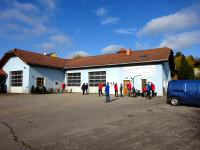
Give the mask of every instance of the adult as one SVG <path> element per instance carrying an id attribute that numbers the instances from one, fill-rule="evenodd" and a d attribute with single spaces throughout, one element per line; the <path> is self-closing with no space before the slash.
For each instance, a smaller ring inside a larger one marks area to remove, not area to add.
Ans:
<path id="1" fill-rule="evenodd" d="M 123 91 L 122 93 L 123 89 L 123 86 L 121 82 L 120 87 L 120 96 L 123 97 Z"/>
<path id="2" fill-rule="evenodd" d="M 61 86 L 62 90 L 62 94 L 65 90 L 65 86 L 67 85 L 63 82 Z"/>
<path id="3" fill-rule="evenodd" d="M 102 94 L 103 97 L 102 87 L 103 89 L 103 83 L 100 82 L 98 86 L 98 90 L 99 96 Z"/>
<path id="4" fill-rule="evenodd" d="M 149 83 L 148 83 L 146 87 L 147 89 L 147 96 L 150 100 L 151 98 L 151 87 Z"/>
<path id="5" fill-rule="evenodd" d="M 147 88 L 145 84 L 144 87 L 142 89 L 142 93 L 145 98 L 147 95 Z"/>
<path id="6" fill-rule="evenodd" d="M 110 94 L 109 96 L 110 91 L 110 87 L 108 81 L 105 88 L 106 102 L 110 102 Z"/>
<path id="7" fill-rule="evenodd" d="M 131 96 L 131 92 L 132 86 L 130 80 L 127 85 L 128 93 L 129 98 Z"/>
<path id="8" fill-rule="evenodd" d="M 155 95 L 155 83 L 154 85 L 151 81 L 151 85 L 152 97 L 156 96 Z"/>
<path id="9" fill-rule="evenodd" d="M 84 82 L 81 88 L 82 90 L 82 94 L 85 95 L 85 83 Z"/>
<path id="10" fill-rule="evenodd" d="M 114 86 L 115 93 L 115 97 L 118 97 L 118 86 L 116 82 Z"/>
<path id="11" fill-rule="evenodd" d="M 86 94 L 88 94 L 88 83 L 86 83 L 85 88 Z"/>

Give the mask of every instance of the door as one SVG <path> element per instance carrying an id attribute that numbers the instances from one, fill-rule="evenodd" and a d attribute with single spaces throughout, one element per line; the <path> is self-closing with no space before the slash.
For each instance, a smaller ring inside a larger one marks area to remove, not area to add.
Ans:
<path id="1" fill-rule="evenodd" d="M 143 88 L 147 83 L 147 79 L 142 79 L 142 88 L 140 89 L 144 89 Z"/>
<path id="2" fill-rule="evenodd" d="M 39 87 L 43 86 L 44 84 L 44 78 L 42 77 L 37 77 L 37 81 L 36 86 Z"/>
<path id="3" fill-rule="evenodd" d="M 11 71 L 10 74 L 10 92 L 13 93 L 23 93 L 23 71 L 19 70 L 20 71 Z"/>
<path id="4" fill-rule="evenodd" d="M 130 81 L 131 80 L 123 80 L 123 85 L 124 85 L 123 89 L 124 87 L 123 91 L 124 95 L 127 95 L 128 94 L 128 90 L 127 85 Z"/>

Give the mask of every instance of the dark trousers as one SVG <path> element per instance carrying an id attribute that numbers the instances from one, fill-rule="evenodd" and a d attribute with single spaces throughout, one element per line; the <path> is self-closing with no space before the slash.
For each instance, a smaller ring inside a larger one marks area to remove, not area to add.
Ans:
<path id="1" fill-rule="evenodd" d="M 106 102 L 110 102 L 110 97 L 109 93 L 106 93 Z"/>
<path id="2" fill-rule="evenodd" d="M 82 90 L 83 95 L 85 95 L 85 89 Z"/>
<path id="3" fill-rule="evenodd" d="M 99 89 L 99 90 L 98 92 L 100 97 L 101 93 L 103 97 L 102 89 Z"/>
<path id="4" fill-rule="evenodd" d="M 118 97 L 118 90 L 115 90 L 115 97 Z"/>
<path id="5" fill-rule="evenodd" d="M 123 94 L 121 89 L 120 92 L 120 96 L 123 97 Z"/>
<path id="6" fill-rule="evenodd" d="M 131 90 L 128 89 L 128 95 L 130 98 L 131 94 Z"/>
<path id="7" fill-rule="evenodd" d="M 85 89 L 86 93 L 87 95 L 88 93 L 88 89 Z"/>
<path id="8" fill-rule="evenodd" d="M 152 97 L 156 96 L 155 95 L 155 91 L 153 89 L 152 91 Z"/>
<path id="9" fill-rule="evenodd" d="M 151 99 L 151 92 L 149 92 L 151 91 L 147 92 L 147 97 L 145 98 L 149 97 L 147 98 Z"/>

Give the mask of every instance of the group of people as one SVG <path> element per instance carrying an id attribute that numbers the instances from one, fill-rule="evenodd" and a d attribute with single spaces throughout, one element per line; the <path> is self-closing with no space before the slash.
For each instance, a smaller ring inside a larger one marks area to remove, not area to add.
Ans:
<path id="1" fill-rule="evenodd" d="M 142 93 L 146 98 L 148 97 L 149 99 L 154 96 L 155 96 L 155 86 L 152 82 L 148 82 L 148 84 L 144 84 L 146 85 L 142 88 Z M 107 85 L 104 85 L 101 81 L 98 85 L 98 95 L 100 96 L 104 96 L 103 91 L 103 87 L 105 86 L 105 89 L 106 102 L 110 102 L 111 101 L 110 98 L 110 86 L 108 81 L 106 84 Z M 132 96 L 136 96 L 135 93 L 136 95 L 136 90 L 135 90 L 134 86 L 132 86 L 131 82 L 128 82 L 126 85 L 128 91 L 128 95 L 129 97 Z M 120 91 L 120 95 L 122 98 L 123 96 L 123 84 L 121 83 L 119 88 L 118 89 L 118 84 L 117 83 L 113 83 L 114 85 L 115 98 L 116 97 L 120 96 L 118 95 L 118 90 Z M 87 83 L 83 83 L 82 87 L 81 85 L 82 93 L 83 95 L 88 94 L 88 85 Z"/>
<path id="2" fill-rule="evenodd" d="M 142 91 L 145 97 L 147 98 L 147 96 L 150 100 L 151 98 L 151 97 L 155 96 L 155 84 L 148 82 L 147 85 L 146 83 L 142 89 Z"/>
<path id="3" fill-rule="evenodd" d="M 87 96 L 88 92 L 88 83 L 83 83 L 82 87 L 81 85 L 82 93 L 84 96 L 86 94 Z"/>
<path id="4" fill-rule="evenodd" d="M 146 85 L 142 88 L 142 93 L 144 97 L 151 99 L 151 97 L 155 96 L 155 84 L 151 82 L 148 82 L 148 84 L 144 84 Z M 130 83 L 129 81 L 126 85 L 128 91 L 128 95 L 129 97 L 132 96 L 136 96 L 136 90 L 133 85 L 132 87 L 131 81 Z M 109 95 L 110 91 L 110 87 L 108 81 L 105 87 L 106 100 L 107 102 L 110 101 L 110 97 Z M 98 86 L 99 96 L 103 95 L 102 89 L 104 85 L 100 82 Z M 118 86 L 116 82 L 114 85 L 115 97 L 118 97 Z M 120 96 L 123 97 L 123 84 L 120 84 Z"/>

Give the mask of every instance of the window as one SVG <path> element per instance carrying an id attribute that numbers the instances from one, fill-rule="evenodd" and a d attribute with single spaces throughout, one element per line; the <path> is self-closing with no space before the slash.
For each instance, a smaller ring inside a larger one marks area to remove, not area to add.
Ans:
<path id="1" fill-rule="evenodd" d="M 70 86 L 80 86 L 81 84 L 81 73 L 67 73 L 67 85 Z"/>
<path id="2" fill-rule="evenodd" d="M 100 71 L 98 72 L 89 72 L 89 86 L 98 86 L 99 82 L 102 82 L 104 85 L 106 82 L 106 71 Z"/>
<path id="3" fill-rule="evenodd" d="M 42 77 L 37 77 L 37 87 L 43 86 L 44 84 L 44 78 Z"/>
<path id="4" fill-rule="evenodd" d="M 21 87 L 23 82 L 23 71 L 11 71 L 10 76 L 11 74 L 11 79 L 10 77 L 11 81 L 11 86 L 16 86 Z"/>

